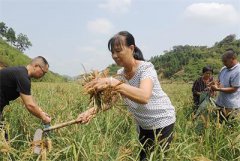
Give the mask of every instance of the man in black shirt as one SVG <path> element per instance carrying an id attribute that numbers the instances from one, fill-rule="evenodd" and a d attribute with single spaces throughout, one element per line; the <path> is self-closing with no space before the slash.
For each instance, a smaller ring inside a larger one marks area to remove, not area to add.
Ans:
<path id="1" fill-rule="evenodd" d="M 44 74 L 48 72 L 49 65 L 45 58 L 40 56 L 36 57 L 36 58 L 32 59 L 31 63 L 25 67 L 24 66 L 14 67 L 8 67 L 1 70 L 0 71 L 0 122 L 2 119 L 2 113 L 5 106 L 9 104 L 9 100 L 10 101 L 14 100 L 20 96 L 24 103 L 27 110 L 35 116 L 39 118 L 46 124 L 50 123 L 51 122 L 51 118 L 44 112 L 42 110 L 35 102 L 31 94 L 31 82 L 30 78 L 36 78 L 36 79 L 40 78 L 44 76 Z"/>

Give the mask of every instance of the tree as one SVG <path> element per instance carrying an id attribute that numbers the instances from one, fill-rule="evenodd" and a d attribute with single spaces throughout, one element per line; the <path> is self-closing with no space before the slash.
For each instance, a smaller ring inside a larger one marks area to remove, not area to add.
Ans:
<path id="1" fill-rule="evenodd" d="M 27 36 L 21 33 L 17 36 L 16 41 L 14 45 L 16 48 L 22 52 L 24 51 L 31 46 L 32 46 L 32 44 L 29 40 Z"/>
<path id="2" fill-rule="evenodd" d="M 15 31 L 11 28 L 9 28 L 6 33 L 5 36 L 5 38 L 8 39 L 6 40 L 12 44 L 14 44 L 16 40 Z"/>
<path id="3" fill-rule="evenodd" d="M 231 34 L 227 36 L 223 39 L 223 40 L 216 44 L 220 47 L 221 47 L 225 45 L 225 46 L 229 45 L 235 41 L 236 39 L 236 35 L 235 34 Z"/>
<path id="4" fill-rule="evenodd" d="M 0 37 L 5 37 L 6 32 L 8 27 L 6 26 L 4 22 L 0 22 Z"/>

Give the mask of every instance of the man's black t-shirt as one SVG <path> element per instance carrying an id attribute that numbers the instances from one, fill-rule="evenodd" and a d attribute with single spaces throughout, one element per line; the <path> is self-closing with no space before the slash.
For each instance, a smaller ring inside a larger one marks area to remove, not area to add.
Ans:
<path id="1" fill-rule="evenodd" d="M 31 95 L 31 81 L 29 75 L 28 77 L 28 72 L 26 68 L 27 67 L 21 66 L 17 67 L 8 67 L 1 70 L 0 71 L 0 112 L 3 110 L 4 106 L 8 105 L 9 103 L 9 101 L 14 100 L 19 97 L 20 93 L 22 93 L 26 95 Z"/>

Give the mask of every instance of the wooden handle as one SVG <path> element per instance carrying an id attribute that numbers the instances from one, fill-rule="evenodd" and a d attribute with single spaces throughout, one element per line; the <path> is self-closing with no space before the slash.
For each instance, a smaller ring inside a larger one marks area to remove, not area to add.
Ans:
<path id="1" fill-rule="evenodd" d="M 80 122 L 76 120 L 72 120 L 67 122 L 61 123 L 53 126 L 47 127 L 49 128 L 45 128 L 44 127 L 43 132 L 47 132 L 52 130 L 64 127 L 70 125 Z"/>

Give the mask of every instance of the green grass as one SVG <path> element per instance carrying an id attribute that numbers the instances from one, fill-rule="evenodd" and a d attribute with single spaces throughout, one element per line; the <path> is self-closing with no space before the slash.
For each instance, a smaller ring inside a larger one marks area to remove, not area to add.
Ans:
<path id="1" fill-rule="evenodd" d="M 0 38 L 0 65 L 2 64 L 5 66 L 25 66 L 29 64 L 31 60 L 31 58 L 30 58 L 26 55 L 10 45 Z M 66 82 L 67 80 L 67 79 L 60 75 L 51 71 L 50 71 L 42 78 L 37 80 L 36 79 L 32 81 L 45 82 Z M 51 63 L 50 65 L 50 70 L 51 70 Z"/>
<path id="2" fill-rule="evenodd" d="M 121 107 L 122 110 L 114 108 L 99 114 L 88 124 L 84 125 L 73 125 L 51 132 L 49 137 L 51 138 L 53 146 L 52 150 L 47 153 L 47 159 L 52 161 L 67 160 L 71 161 L 86 160 L 138 160 L 139 154 L 141 147 L 138 141 L 138 137 L 134 120 L 127 111 L 126 107 Z M 240 127 L 237 123 L 232 129 L 225 125 L 217 128 L 214 118 L 210 117 L 209 127 L 205 128 L 201 119 L 192 122 L 190 115 L 192 106 L 191 93 L 191 84 L 175 83 L 170 84 L 162 84 L 163 89 L 168 94 L 176 109 L 177 115 L 177 121 L 175 125 L 174 135 L 174 139 L 167 155 L 166 159 L 172 161 L 187 161 L 196 160 L 200 157 L 204 157 L 213 160 L 219 161 L 240 160 L 240 138 L 239 133 Z M 37 102 L 48 113 L 52 116 L 52 124 L 68 121 L 76 118 L 79 113 L 87 108 L 88 100 L 88 96 L 84 95 L 82 89 L 81 85 L 73 83 L 33 83 L 33 87 L 32 92 Z M 5 117 L 9 128 L 10 138 L 10 145 L 12 149 L 7 153 L 0 153 L 0 160 L 38 160 L 41 158 L 32 152 L 31 144 L 35 130 L 42 127 L 41 122 L 37 119 L 31 116 L 24 108 L 20 100 L 13 102 L 10 106 L 5 108 Z M 154 161 L 162 158 L 162 153 L 156 150 L 149 158 Z"/>

